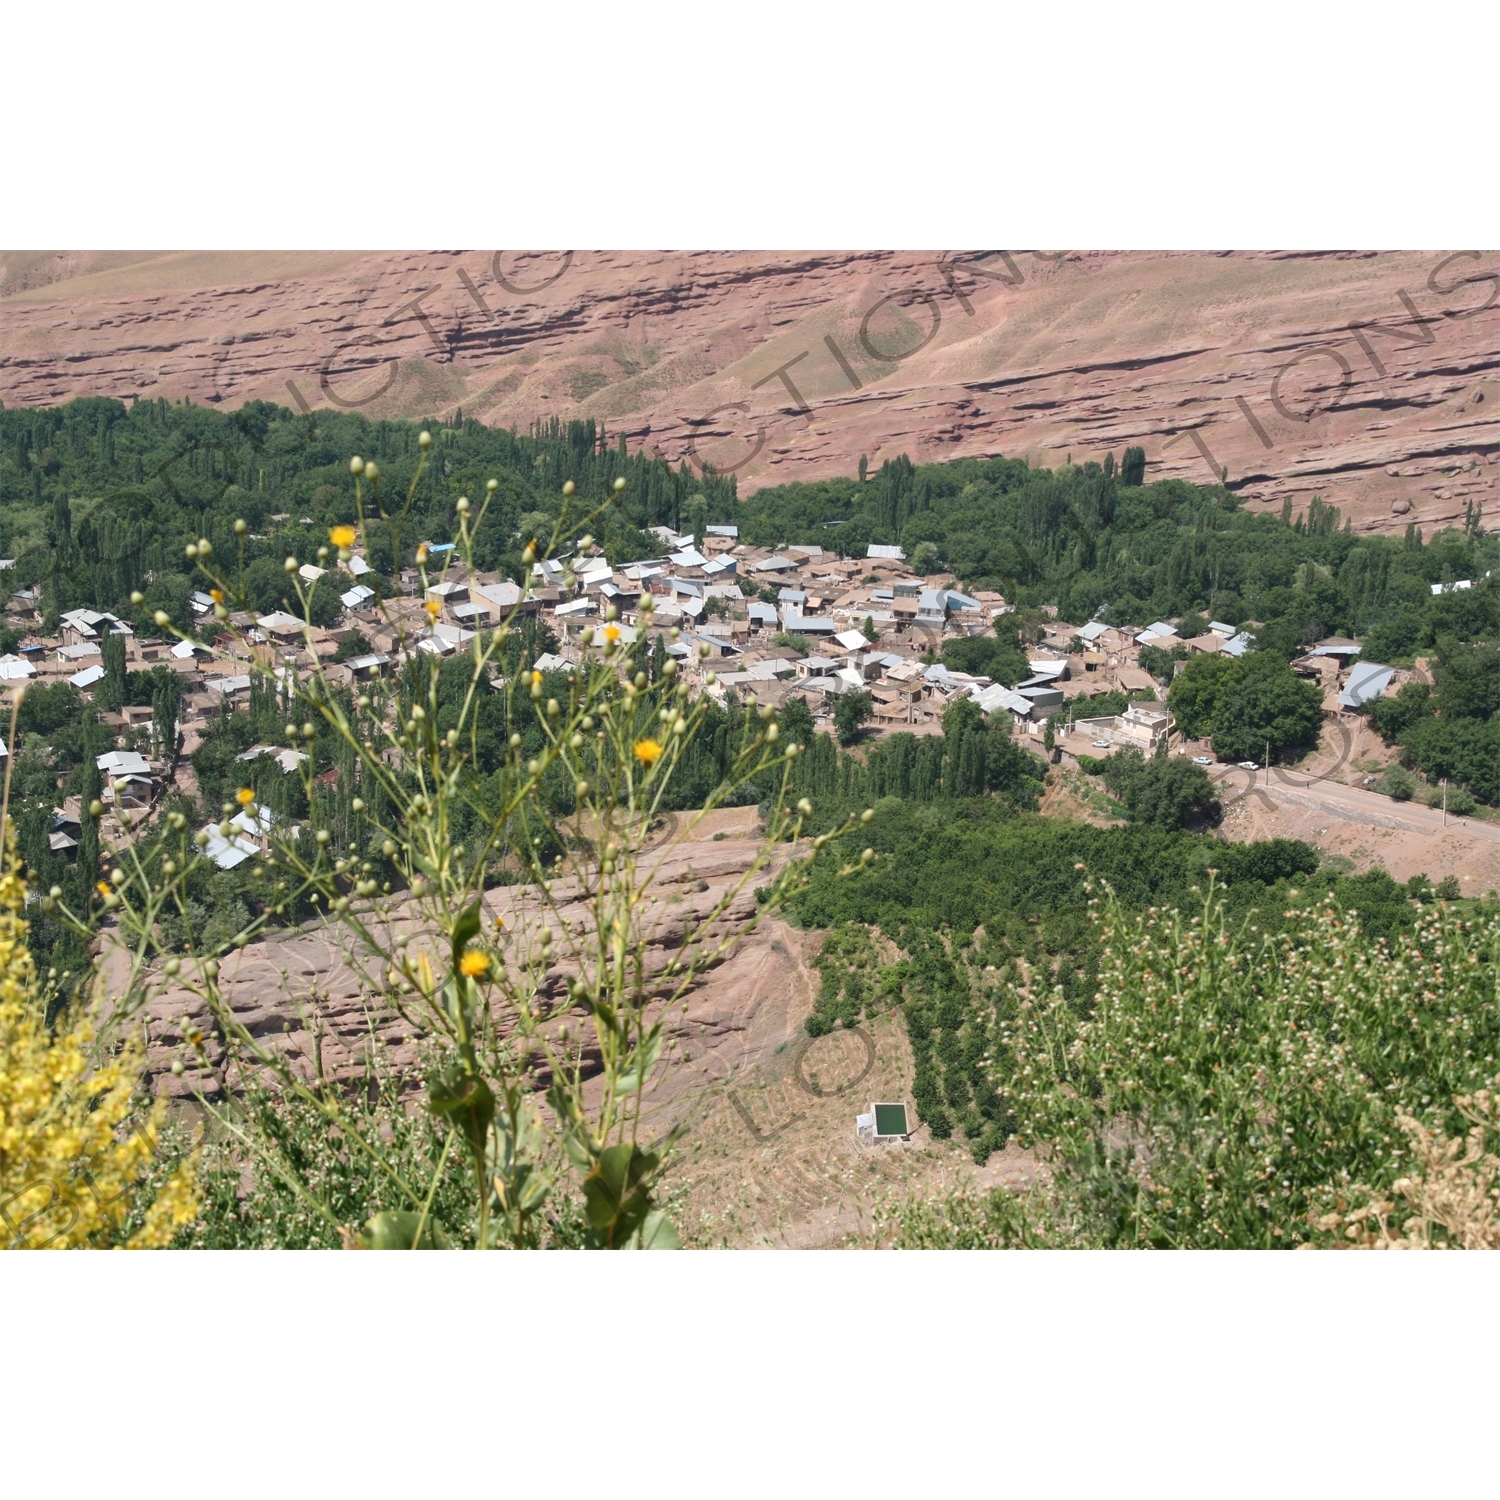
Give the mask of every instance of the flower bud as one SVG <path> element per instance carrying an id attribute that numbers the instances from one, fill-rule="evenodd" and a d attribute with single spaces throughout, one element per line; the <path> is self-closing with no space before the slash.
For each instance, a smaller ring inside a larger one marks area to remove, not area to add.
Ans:
<path id="1" fill-rule="evenodd" d="M 158 627 L 170 627 L 171 623 L 170 617 L 164 610 L 156 610 L 153 616 L 154 621 Z"/>
<path id="2" fill-rule="evenodd" d="M 97 818 L 102 817 L 104 810 L 104 804 L 98 799 L 94 799 L 90 802 L 88 810 L 91 816 Z"/>
<path id="3" fill-rule="evenodd" d="M 299 564 L 294 556 L 288 556 L 284 561 L 284 569 L 289 575 L 297 572 Z"/>
<path id="4" fill-rule="evenodd" d="M 366 462 L 364 473 L 366 478 L 373 482 L 377 481 L 380 476 L 377 464 L 373 461 Z"/>
<path id="5" fill-rule="evenodd" d="M 242 518 L 237 518 L 233 524 L 233 528 L 236 535 L 244 536 L 248 531 L 248 523 Z"/>
<path id="6" fill-rule="evenodd" d="M 576 488 L 574 481 L 570 480 L 565 482 L 562 488 L 562 493 L 565 498 L 571 498 L 575 492 Z"/>
<path id="7" fill-rule="evenodd" d="M 130 596 L 130 601 L 132 605 L 138 607 L 145 602 L 145 596 L 138 590 L 134 590 Z"/>
<path id="8" fill-rule="evenodd" d="M 429 431 L 424 430 L 419 433 L 417 440 L 420 448 L 427 451 L 432 445 L 432 438 Z"/>
<path id="9" fill-rule="evenodd" d="M 358 476 L 362 474 L 365 466 L 363 460 L 358 455 L 351 458 L 349 466 L 351 474 Z"/>

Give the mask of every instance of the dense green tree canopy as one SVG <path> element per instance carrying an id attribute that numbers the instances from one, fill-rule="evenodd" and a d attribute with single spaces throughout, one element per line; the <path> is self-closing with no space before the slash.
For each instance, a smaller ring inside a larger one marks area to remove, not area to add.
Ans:
<path id="1" fill-rule="evenodd" d="M 1262 758 L 1268 745 L 1273 754 L 1290 747 L 1311 746 L 1316 740 L 1322 719 L 1322 693 L 1318 686 L 1296 677 L 1283 658 L 1270 651 L 1250 653 L 1236 661 L 1221 679 L 1212 721 L 1212 741 L 1215 754 L 1221 759 L 1234 761 Z"/>

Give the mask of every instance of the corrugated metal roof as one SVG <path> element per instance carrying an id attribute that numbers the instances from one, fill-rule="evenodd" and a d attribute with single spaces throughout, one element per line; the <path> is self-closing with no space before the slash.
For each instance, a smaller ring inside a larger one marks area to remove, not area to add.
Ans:
<path id="1" fill-rule="evenodd" d="M 1359 662 L 1351 669 L 1347 683 L 1338 700 L 1341 706 L 1347 708 L 1356 708 L 1373 699 L 1380 697 L 1394 676 L 1394 668 L 1377 663 Z"/>

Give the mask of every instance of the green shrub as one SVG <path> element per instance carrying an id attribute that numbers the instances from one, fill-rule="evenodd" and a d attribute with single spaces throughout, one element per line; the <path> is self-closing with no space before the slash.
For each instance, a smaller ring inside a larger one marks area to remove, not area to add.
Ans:
<path id="1" fill-rule="evenodd" d="M 1377 785 L 1377 790 L 1397 801 L 1411 800 L 1415 796 L 1419 783 L 1410 773 L 1400 766 L 1392 766 L 1386 771 Z"/>
<path id="2" fill-rule="evenodd" d="M 1104 945 L 1096 999 L 1085 1011 L 1026 985 L 1016 989 L 991 1072 L 1018 1119 L 1021 1137 L 1045 1153 L 1048 1183 L 1028 1196 L 907 1203 L 889 1220 L 896 1243 L 1039 1243 L 1158 1248 L 1286 1248 L 1333 1235 L 1326 1216 L 1374 1194 L 1384 1199 L 1409 1168 L 1404 1113 L 1458 1136 L 1467 1128 L 1458 1100 L 1488 1086 L 1500 1067 L 1500 1006 L 1496 1006 L 1500 916 L 1467 919 L 1448 907 L 1427 907 L 1412 941 L 1393 946 L 1368 936 L 1352 913 L 1327 904 L 1293 913 L 1294 929 L 1273 938 L 1230 923 L 1212 891 L 1191 917 L 1170 908 L 1132 915 L 1111 895 L 1099 910 Z"/>

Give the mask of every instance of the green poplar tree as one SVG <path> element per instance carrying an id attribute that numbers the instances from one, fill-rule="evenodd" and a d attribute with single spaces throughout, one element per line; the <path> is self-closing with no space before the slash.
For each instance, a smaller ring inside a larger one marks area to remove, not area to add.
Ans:
<path id="1" fill-rule="evenodd" d="M 101 710 L 118 713 L 124 705 L 126 696 L 126 654 L 125 639 L 123 635 L 111 632 L 106 634 L 101 644 L 101 653 L 105 676 L 98 683 L 95 690 L 95 698 Z"/>

